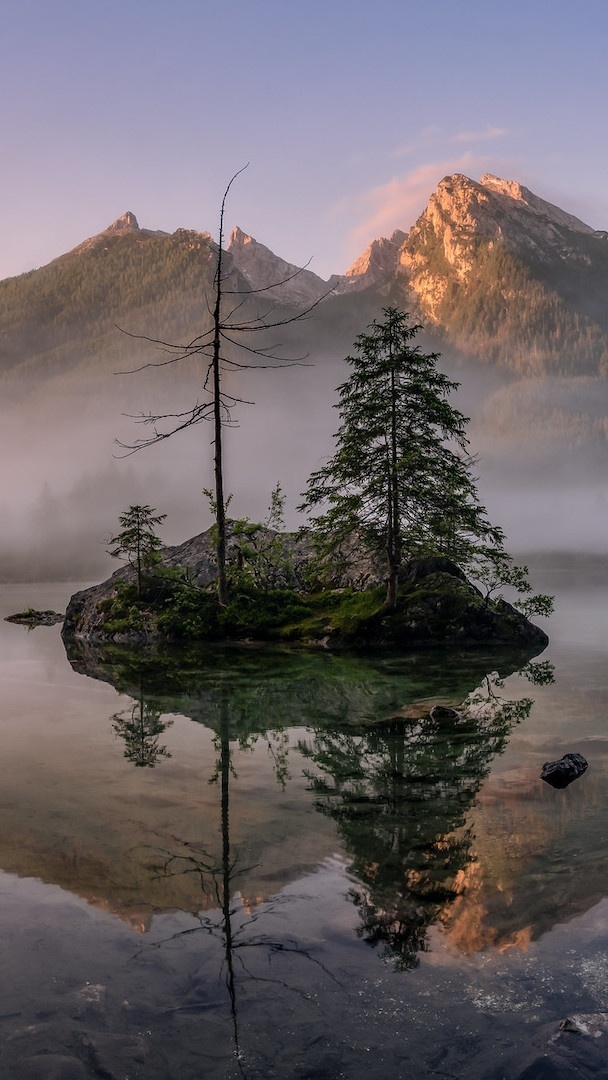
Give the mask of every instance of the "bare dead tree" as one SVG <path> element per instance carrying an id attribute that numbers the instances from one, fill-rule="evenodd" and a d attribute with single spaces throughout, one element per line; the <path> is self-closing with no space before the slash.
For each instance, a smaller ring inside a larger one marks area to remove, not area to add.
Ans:
<path id="1" fill-rule="evenodd" d="M 220 208 L 218 245 L 212 245 L 216 258 L 212 298 L 206 297 L 209 327 L 187 344 L 174 343 L 124 331 L 130 337 L 149 342 L 167 354 L 162 360 L 152 361 L 118 374 L 132 374 L 148 368 L 169 366 L 195 356 L 203 360 L 202 398 L 185 411 L 173 413 L 140 413 L 134 417 L 135 421 L 152 429 L 152 435 L 135 439 L 132 444 L 117 442 L 125 456 L 155 444 L 199 423 L 210 422 L 213 426 L 214 466 L 214 496 L 212 503 L 216 526 L 217 590 L 219 603 L 224 607 L 228 598 L 226 567 L 226 500 L 224 488 L 223 443 L 223 428 L 234 423 L 233 411 L 237 405 L 253 403 L 227 392 L 223 386 L 222 375 L 227 369 L 278 368 L 305 364 L 306 356 L 290 357 L 283 355 L 281 343 L 267 344 L 267 333 L 304 320 L 332 290 L 329 290 L 299 313 L 282 315 L 273 301 L 265 298 L 274 290 L 295 279 L 308 265 L 283 278 L 259 289 L 229 289 L 226 284 L 232 271 L 224 272 L 224 222 L 227 199 L 233 182 L 249 166 L 245 165 L 232 176 L 224 192 Z M 251 316 L 246 309 L 248 299 L 255 296 L 264 297 L 264 309 Z"/>

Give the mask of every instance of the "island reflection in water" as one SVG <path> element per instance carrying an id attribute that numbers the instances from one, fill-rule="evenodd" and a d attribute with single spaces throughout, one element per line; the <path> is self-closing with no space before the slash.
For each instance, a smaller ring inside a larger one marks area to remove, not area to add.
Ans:
<path id="1" fill-rule="evenodd" d="M 64 1075 L 125 1075 L 144 1080 L 269 1080 L 386 1080 L 386 1076 L 490 1080 L 527 1076 L 551 1052 L 569 1055 L 573 1046 L 555 1043 L 560 1020 L 570 1013 L 608 1009 L 608 861 L 604 855 L 608 818 L 606 708 L 605 589 L 581 587 L 568 575 L 547 655 L 556 663 L 557 679 L 533 689 L 513 674 L 527 659 L 492 652 L 368 658 L 252 650 L 178 651 L 145 660 L 120 650 L 74 654 L 70 668 L 56 626 L 28 632 L 1 623 L 3 770 L 0 841 L 4 985 L 0 1014 L 4 1043 L 3 1070 L 14 1080 Z M 541 764 L 572 750 L 586 755 L 590 770 L 564 792 L 540 782 Z M 490 704 L 450 728 L 430 705 L 456 703 L 490 690 Z M 60 606 L 44 586 L 40 599 L 7 586 L 6 611 Z M 591 1076 L 602 1041 L 575 1037 L 577 1075 Z M 519 703 L 501 718 L 498 697 Z M 507 677 L 502 689 L 489 674 Z"/>
<path id="2" fill-rule="evenodd" d="M 227 949 L 233 946 L 231 898 L 237 889 L 246 910 L 270 899 L 273 889 L 315 866 L 311 855 L 317 835 L 327 839 L 327 829 L 310 815 L 310 806 L 333 824 L 353 882 L 349 895 L 359 912 L 358 935 L 403 970 L 418 964 L 418 954 L 427 948 L 429 926 L 449 923 L 449 909 L 457 898 L 462 908 L 471 882 L 479 917 L 479 876 L 469 871 L 476 864 L 470 815 L 476 795 L 496 756 L 503 751 L 513 726 L 528 716 L 533 700 L 528 696 L 509 700 L 503 696 L 503 680 L 516 670 L 532 683 L 545 684 L 552 680 L 551 665 L 531 662 L 520 653 L 435 653 L 406 657 L 363 658 L 274 650 L 162 650 L 147 655 L 114 645 L 101 648 L 79 644 L 68 648 L 69 661 L 77 672 L 111 683 L 133 703 L 110 718 L 114 732 L 124 743 L 124 757 L 138 768 L 161 766 L 172 754 L 160 739 L 173 723 L 170 714 L 186 716 L 212 730 L 212 753 L 201 781 L 217 786 L 218 812 L 191 826 L 187 835 L 169 834 L 145 847 L 137 902 L 142 910 L 149 903 L 145 869 L 161 906 L 162 884 L 168 886 L 167 902 L 200 912 L 220 908 Z M 302 843 L 302 828 L 293 829 L 290 864 L 284 860 L 278 879 L 272 866 L 275 818 L 254 813 L 255 845 L 247 834 L 247 779 L 239 791 L 243 764 L 264 746 L 278 786 L 287 800 L 294 777 L 305 782 L 308 842 Z M 457 715 L 442 706 L 458 706 Z"/>

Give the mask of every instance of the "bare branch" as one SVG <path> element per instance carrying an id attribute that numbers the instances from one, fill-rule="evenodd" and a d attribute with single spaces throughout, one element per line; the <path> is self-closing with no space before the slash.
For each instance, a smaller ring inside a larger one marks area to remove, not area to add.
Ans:
<path id="1" fill-rule="evenodd" d="M 127 337 L 150 344 L 162 352 L 162 357 L 116 373 L 122 375 L 136 373 L 149 368 L 169 367 L 193 358 L 199 359 L 202 390 L 208 397 L 183 411 L 160 413 L 146 412 L 130 417 L 138 424 L 152 429 L 149 436 L 135 439 L 131 444 L 115 440 L 124 457 L 164 440 L 200 423 L 213 422 L 214 494 L 217 541 L 217 582 L 219 603 L 223 606 L 227 601 L 226 551 L 226 504 L 224 498 L 223 460 L 223 428 L 237 426 L 232 414 L 235 407 L 254 403 L 223 390 L 222 377 L 226 372 L 252 369 L 271 370 L 294 366 L 306 366 L 307 355 L 292 357 L 281 355 L 283 347 L 279 342 L 267 343 L 272 331 L 303 321 L 334 289 L 329 289 L 303 311 L 289 314 L 276 302 L 251 305 L 252 316 L 248 319 L 246 306 L 250 298 L 268 293 L 297 279 L 307 268 L 310 261 L 276 281 L 260 288 L 227 289 L 224 284 L 235 272 L 233 268 L 224 274 L 224 224 L 227 201 L 232 185 L 249 165 L 245 165 L 232 176 L 224 192 L 220 207 L 218 244 L 206 244 L 216 257 L 212 291 L 204 297 L 209 326 L 187 343 L 177 343 L 119 329 Z M 255 334 L 267 336 L 257 344 L 250 337 Z"/>
<path id="2" fill-rule="evenodd" d="M 312 256 L 302 267 L 298 268 L 292 273 L 280 280 L 259 288 L 246 290 L 245 295 L 247 296 L 254 295 L 266 292 L 292 281 L 305 271 L 312 261 Z M 224 295 L 237 295 L 241 290 L 235 290 L 233 294 L 230 290 L 225 290 Z"/>

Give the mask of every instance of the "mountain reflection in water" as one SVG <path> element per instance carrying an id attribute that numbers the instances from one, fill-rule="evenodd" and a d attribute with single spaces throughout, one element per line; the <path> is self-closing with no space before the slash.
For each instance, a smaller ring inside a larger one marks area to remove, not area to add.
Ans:
<path id="1" fill-rule="evenodd" d="M 564 1077 L 604 1075 L 603 1041 L 560 1033 L 559 1022 L 571 1013 L 600 1013 L 608 1007 L 608 861 L 604 852 L 608 818 L 606 707 L 606 594 L 603 581 L 582 583 L 560 572 L 557 618 L 547 654 L 557 667 L 553 684 L 544 665 L 528 668 L 536 687 L 513 675 L 529 658 L 490 651 L 366 657 L 250 648 L 169 650 L 143 656 L 122 649 L 74 651 L 67 663 L 57 626 L 31 632 L 0 622 L 3 754 L 0 844 L 4 985 L 2 1000 L 3 1074 L 17 1080 L 62 1074 L 193 1080 L 318 1080 L 343 1076 L 353 1080 L 441 1076 L 455 1080 L 521 1080 L 556 1066 Z M 539 780 L 542 763 L 578 751 L 590 762 L 585 776 L 558 792 Z M 49 586 L 37 592 L 6 588 L 5 611 L 61 606 Z M 436 704 L 464 707 L 458 719 L 433 708 Z"/>
<path id="2" fill-rule="evenodd" d="M 256 745 L 265 741 L 279 786 L 290 787 L 290 768 L 305 776 L 314 808 L 335 824 L 353 880 L 350 896 L 360 914 L 359 935 L 402 969 L 413 967 L 427 946 L 428 927 L 439 920 L 446 922 L 449 906 L 464 894 L 472 855 L 472 831 L 466 820 L 494 758 L 502 752 L 512 727 L 530 713 L 531 697 L 506 700 L 501 695 L 504 678 L 519 668 L 531 682 L 546 683 L 552 678 L 549 665 L 528 663 L 522 654 L 424 654 L 419 656 L 366 658 L 273 650 L 164 650 L 147 655 L 118 646 L 93 647 L 80 644 L 69 648 L 69 660 L 76 671 L 110 683 L 133 698 L 133 706 L 111 717 L 113 730 L 124 742 L 124 757 L 138 767 L 161 765 L 171 754 L 158 739 L 173 721 L 160 718 L 177 712 L 213 730 L 214 758 L 206 779 L 219 785 L 217 821 L 186 836 L 171 835 L 148 856 L 147 867 L 155 882 L 171 880 L 173 898 L 186 881 L 190 909 L 201 911 L 220 908 L 230 984 L 233 980 L 232 949 L 235 944 L 231 898 L 237 890 L 250 908 L 270 898 L 262 884 L 265 874 L 271 881 L 263 835 L 258 837 L 259 864 L 250 865 L 251 845 L 234 843 L 230 828 L 231 786 L 238 790 L 241 766 Z M 440 703 L 460 707 L 457 718 L 432 707 Z M 293 867 L 293 878 L 303 869 L 298 860 Z M 264 943 L 253 935 L 247 945 Z M 242 939 L 247 920 L 238 927 Z"/>

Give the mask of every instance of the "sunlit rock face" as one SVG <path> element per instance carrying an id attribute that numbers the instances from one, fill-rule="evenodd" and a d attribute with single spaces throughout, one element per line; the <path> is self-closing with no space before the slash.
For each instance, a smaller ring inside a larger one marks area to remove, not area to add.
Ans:
<path id="1" fill-rule="evenodd" d="M 369 288 L 383 288 L 394 276 L 398 272 L 401 247 L 406 239 L 406 233 L 400 230 L 395 230 L 389 238 L 383 237 L 374 240 L 363 253 L 349 268 L 344 276 L 338 279 L 336 292 L 340 293 L 356 291 Z"/>
<path id="2" fill-rule="evenodd" d="M 119 232 L 128 230 L 133 231 L 139 231 L 139 226 L 136 217 L 131 211 L 126 211 L 121 217 L 116 220 L 108 227 L 107 232 Z"/>
<path id="3" fill-rule="evenodd" d="M 595 236 L 594 230 L 583 222 L 534 194 L 521 184 L 485 174 L 479 183 L 460 174 L 444 177 L 430 199 L 426 209 L 411 230 L 401 249 L 400 264 L 410 277 L 410 283 L 424 315 L 436 322 L 440 321 L 440 305 L 453 277 L 460 283 L 465 283 L 478 264 L 480 245 L 491 249 L 499 241 L 512 251 L 523 249 L 545 262 L 557 257 L 561 259 L 568 254 L 571 235 Z"/>

